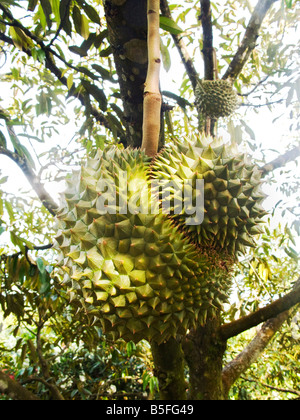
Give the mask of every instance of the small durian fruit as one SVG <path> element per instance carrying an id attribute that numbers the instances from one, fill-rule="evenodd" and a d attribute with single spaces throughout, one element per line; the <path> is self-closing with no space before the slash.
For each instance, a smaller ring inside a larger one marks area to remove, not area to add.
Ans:
<path id="1" fill-rule="evenodd" d="M 237 94 L 233 89 L 231 84 L 226 80 L 200 80 L 197 85 L 195 94 L 196 98 L 195 103 L 199 113 L 211 118 L 218 118 L 230 116 L 235 110 L 237 106 Z"/>

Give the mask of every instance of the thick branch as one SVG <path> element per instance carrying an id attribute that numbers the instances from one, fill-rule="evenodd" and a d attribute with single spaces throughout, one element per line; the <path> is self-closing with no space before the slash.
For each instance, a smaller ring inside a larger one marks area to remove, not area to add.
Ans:
<path id="1" fill-rule="evenodd" d="M 154 342 L 151 345 L 152 354 L 155 367 L 154 372 L 159 381 L 160 397 L 163 400 L 186 400 L 186 387 L 184 367 L 184 359 L 181 344 L 172 338 L 165 342 L 159 345 Z"/>
<path id="2" fill-rule="evenodd" d="M 202 49 L 204 59 L 205 75 L 205 80 L 214 80 L 215 72 L 215 64 L 213 44 L 213 31 L 212 26 L 211 5 L 210 0 L 201 0 L 201 19 L 203 31 L 203 51 Z"/>
<path id="3" fill-rule="evenodd" d="M 274 160 L 270 162 L 262 167 L 260 169 L 262 173 L 262 177 L 273 171 L 276 169 L 283 167 L 283 166 L 292 161 L 295 161 L 300 155 L 300 145 L 299 145 L 294 148 L 293 149 L 288 151 Z"/>
<path id="4" fill-rule="evenodd" d="M 41 368 L 42 374 L 43 372 L 44 379 L 53 396 L 54 400 L 64 400 L 63 396 L 62 395 L 51 377 L 50 373 L 50 369 L 47 361 L 44 357 L 42 347 L 41 337 L 41 333 L 43 326 L 43 322 L 40 318 L 40 324 L 38 327 L 36 338 L 36 348 Z"/>
<path id="5" fill-rule="evenodd" d="M 287 319 L 290 311 L 286 311 L 275 318 L 271 319 L 264 323 L 260 331 L 245 349 L 223 369 L 222 376 L 224 394 L 227 395 L 231 387 L 235 382 L 261 355 L 276 333 Z"/>
<path id="6" fill-rule="evenodd" d="M 185 69 L 190 80 L 194 91 L 196 87 L 199 76 L 194 66 L 193 60 L 189 55 L 187 48 L 180 34 L 172 34 L 173 40 L 177 48 L 182 61 L 185 67 Z M 161 10 L 162 15 L 172 20 L 171 12 L 167 0 L 161 0 L 160 4 Z"/>
<path id="7" fill-rule="evenodd" d="M 253 314 L 255 319 L 256 314 L 264 310 L 268 310 L 270 315 L 273 311 L 274 316 L 266 321 L 259 332 L 255 337 L 243 351 L 223 369 L 222 378 L 225 395 L 227 395 L 231 387 L 238 378 L 257 360 L 276 333 L 288 318 L 290 313 L 289 309 L 291 308 L 300 301 L 300 276 L 296 283 L 294 284 L 292 292 L 262 310 L 260 310 Z M 236 325 L 232 323 L 227 325 L 227 327 Z M 226 338 L 227 339 L 231 337 L 225 334 Z M 244 318 L 251 318 L 251 315 Z M 225 329 L 225 333 L 230 331 Z M 221 329 L 226 326 L 222 325 Z"/>
<path id="8" fill-rule="evenodd" d="M 223 79 L 228 79 L 235 80 L 242 70 L 252 52 L 256 47 L 257 40 L 262 23 L 267 13 L 271 7 L 277 0 L 258 0 L 257 4 L 252 15 L 246 30 L 245 35 L 235 55 L 223 77 Z"/>
<path id="9" fill-rule="evenodd" d="M 245 380 L 249 382 L 254 382 L 261 385 L 261 386 L 274 390 L 279 391 L 277 392 L 289 393 L 297 395 L 299 398 L 300 396 L 300 392 L 296 390 L 287 388 L 283 388 L 272 386 L 263 382 L 262 382 L 258 380 L 253 379 L 243 378 Z"/>
<path id="10" fill-rule="evenodd" d="M 239 334 L 251 328 L 256 326 L 265 321 L 271 318 L 275 317 L 284 312 L 288 310 L 300 302 L 300 277 L 294 287 L 292 291 L 283 297 L 249 315 L 243 317 L 237 320 L 230 323 L 224 324 L 220 327 L 219 332 L 220 336 L 224 341 Z"/>
<path id="11" fill-rule="evenodd" d="M 18 400 L 22 401 L 31 400 L 39 400 L 39 398 L 22 386 L 17 382 L 4 373 L 0 371 L 0 394 L 2 393 L 6 395 L 13 400 Z"/>
<path id="12" fill-rule="evenodd" d="M 44 206 L 52 215 L 56 215 L 56 210 L 58 206 L 54 201 L 41 183 L 39 179 L 35 174 L 31 167 L 29 165 L 27 160 L 25 156 L 20 156 L 17 152 L 13 152 L 1 146 L 0 147 L 0 153 L 8 157 L 17 164 L 24 174 L 37 195 Z"/>

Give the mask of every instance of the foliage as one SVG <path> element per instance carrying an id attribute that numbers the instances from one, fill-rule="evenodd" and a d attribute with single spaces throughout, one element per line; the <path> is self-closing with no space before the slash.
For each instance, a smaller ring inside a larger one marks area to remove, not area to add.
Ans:
<path id="1" fill-rule="evenodd" d="M 287 226 L 280 228 L 280 226 L 271 231 L 266 227 L 266 233 L 262 237 L 260 245 L 248 255 L 246 259 L 240 263 L 239 272 L 237 279 L 236 301 L 231 306 L 227 312 L 229 319 L 239 318 L 252 312 L 260 306 L 262 301 L 266 304 L 273 301 L 277 297 L 282 295 L 289 289 L 290 281 L 296 280 L 295 276 L 298 271 L 298 258 L 293 254 L 289 255 L 290 243 L 294 240 Z M 288 321 L 276 335 L 274 340 L 259 360 L 236 382 L 231 391 L 230 398 L 239 400 L 256 399 L 280 399 L 280 400 L 297 398 L 299 394 L 299 313 L 296 308 L 291 314 Z M 256 333 L 255 328 L 229 340 L 227 352 L 228 361 L 243 350 Z M 286 391 L 294 389 L 295 393 Z"/>

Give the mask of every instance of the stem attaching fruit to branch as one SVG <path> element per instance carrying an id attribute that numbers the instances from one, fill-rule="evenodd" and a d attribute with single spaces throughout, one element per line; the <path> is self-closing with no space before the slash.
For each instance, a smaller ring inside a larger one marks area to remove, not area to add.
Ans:
<path id="1" fill-rule="evenodd" d="M 152 157 L 157 155 L 160 130 L 160 118 L 162 99 L 159 87 L 160 69 L 161 65 L 160 50 L 159 19 L 160 0 L 148 0 L 147 8 L 148 26 L 148 69 L 144 92 L 143 134 L 142 148 L 148 156 Z"/>

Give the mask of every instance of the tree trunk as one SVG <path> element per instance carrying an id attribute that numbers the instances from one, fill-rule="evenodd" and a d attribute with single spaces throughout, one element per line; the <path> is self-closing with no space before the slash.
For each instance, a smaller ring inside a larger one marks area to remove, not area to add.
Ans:
<path id="1" fill-rule="evenodd" d="M 127 137 L 124 142 L 125 147 L 130 146 L 136 148 L 141 147 L 142 137 L 143 113 L 143 102 L 144 84 L 146 79 L 148 62 L 147 49 L 147 0 L 105 0 L 104 6 L 109 38 L 112 49 L 120 86 L 120 93 L 124 109 L 124 118 L 126 126 Z"/>
<path id="2" fill-rule="evenodd" d="M 186 400 L 186 393 L 187 385 L 185 380 L 184 363 L 184 357 L 181 345 L 176 339 L 172 338 L 166 342 L 159 345 L 153 342 L 151 347 L 155 368 L 154 372 L 156 377 L 158 378 L 160 391 L 160 398 L 163 400 Z"/>
<path id="3" fill-rule="evenodd" d="M 226 343 L 220 340 L 217 333 L 220 323 L 220 319 L 214 318 L 208 320 L 204 326 L 200 326 L 188 335 L 183 346 L 186 361 L 189 367 L 190 385 L 188 399 L 195 400 L 224 400 L 222 380 L 222 371 L 223 357 L 226 347 Z"/>
<path id="4" fill-rule="evenodd" d="M 25 400 L 39 400 L 39 398 L 33 394 L 14 380 L 4 373 L 0 371 L 0 394 L 2 393 L 6 395 L 13 400 L 17 400 L 21 401 Z"/>

